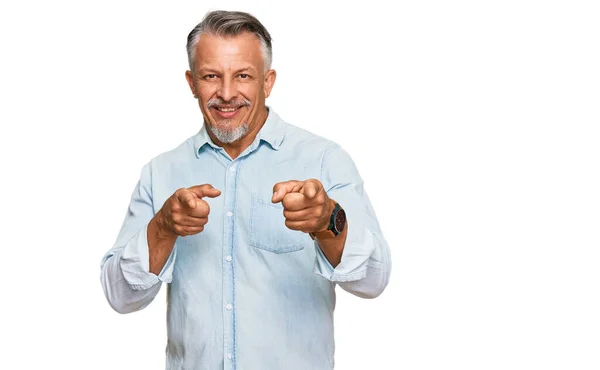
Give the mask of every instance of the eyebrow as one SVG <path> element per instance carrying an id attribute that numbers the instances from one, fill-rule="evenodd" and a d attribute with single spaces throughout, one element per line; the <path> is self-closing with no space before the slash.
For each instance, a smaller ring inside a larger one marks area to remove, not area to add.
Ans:
<path id="1" fill-rule="evenodd" d="M 196 70 L 196 73 L 200 74 L 203 73 L 216 73 L 214 74 L 220 73 L 216 70 L 211 68 L 207 68 L 201 67 Z"/>
<path id="2" fill-rule="evenodd" d="M 202 67 L 197 70 L 198 75 L 199 74 L 204 73 L 210 73 L 219 74 L 220 72 L 216 70 L 211 68 Z M 252 67 L 246 67 L 237 70 L 233 73 L 236 74 L 246 72 L 255 72 L 255 69 Z"/>
<path id="3" fill-rule="evenodd" d="M 250 71 L 251 72 L 255 71 L 254 70 L 254 68 L 250 67 L 246 67 L 236 71 L 235 73 L 246 72 Z"/>

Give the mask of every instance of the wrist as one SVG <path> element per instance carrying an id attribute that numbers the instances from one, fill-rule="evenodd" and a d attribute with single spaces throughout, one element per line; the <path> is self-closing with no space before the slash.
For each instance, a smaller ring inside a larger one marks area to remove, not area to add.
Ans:
<path id="1" fill-rule="evenodd" d="M 342 207 L 333 199 L 329 199 L 329 205 L 327 211 L 326 210 L 328 216 L 326 225 L 322 228 L 320 228 L 316 231 L 308 233 L 314 241 L 315 237 L 320 240 L 331 239 L 335 238 L 343 232 L 345 227 L 346 222 L 346 218 L 345 213 Z"/>
<path id="2" fill-rule="evenodd" d="M 316 239 L 321 240 L 332 239 L 336 237 L 336 235 L 331 231 L 327 229 L 324 230 L 310 233 L 309 234 L 313 240 Z"/>
<path id="3" fill-rule="evenodd" d="M 168 225 L 163 214 L 162 210 L 159 210 L 154 217 L 150 222 L 149 226 L 152 230 L 157 239 L 162 240 L 175 240 L 178 235 L 174 232 L 171 229 Z"/>
<path id="4" fill-rule="evenodd" d="M 325 211 L 326 219 L 322 227 L 317 230 L 312 232 L 312 234 L 322 234 L 328 232 L 328 231 L 330 224 L 330 219 L 331 215 L 335 208 L 336 203 L 333 199 L 329 198 L 328 199 L 327 203 L 325 207 Z"/>

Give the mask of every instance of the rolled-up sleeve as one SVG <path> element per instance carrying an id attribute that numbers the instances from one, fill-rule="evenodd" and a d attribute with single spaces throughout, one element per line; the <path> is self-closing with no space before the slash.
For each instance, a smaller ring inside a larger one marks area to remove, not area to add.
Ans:
<path id="1" fill-rule="evenodd" d="M 108 252 L 103 258 L 101 264 L 101 282 L 106 297 L 112 308 L 121 313 L 127 313 L 141 310 L 149 304 L 158 293 L 162 282 L 171 282 L 173 267 L 176 256 L 176 247 L 174 249 L 159 275 L 149 272 L 149 254 L 147 236 L 147 226 L 154 215 L 151 185 L 151 176 L 150 163 L 143 168 L 140 178 L 132 195 L 130 204 L 124 221 L 114 246 Z"/>
<path id="2" fill-rule="evenodd" d="M 381 294 L 388 284 L 391 270 L 391 258 L 389 248 L 381 232 L 374 210 L 364 189 L 363 182 L 354 163 L 349 155 L 339 146 L 326 152 L 324 156 L 321 174 L 321 180 L 327 192 L 328 196 L 340 204 L 344 209 L 346 214 L 348 229 L 347 237 L 340 263 L 334 269 L 323 253 L 315 239 L 315 246 L 317 251 L 314 272 L 339 285 L 346 291 L 363 298 L 374 298 Z"/>

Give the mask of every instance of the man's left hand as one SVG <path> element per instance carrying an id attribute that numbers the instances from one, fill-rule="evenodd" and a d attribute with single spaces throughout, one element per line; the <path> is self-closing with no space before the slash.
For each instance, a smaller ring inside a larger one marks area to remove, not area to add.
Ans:
<path id="1" fill-rule="evenodd" d="M 285 224 L 289 229 L 302 231 L 307 233 L 323 231 L 328 228 L 330 216 L 335 206 L 334 202 L 328 196 L 321 182 L 315 179 L 309 179 L 305 181 L 299 181 L 293 180 L 274 184 L 272 202 L 275 203 L 282 202 L 284 210 Z"/>

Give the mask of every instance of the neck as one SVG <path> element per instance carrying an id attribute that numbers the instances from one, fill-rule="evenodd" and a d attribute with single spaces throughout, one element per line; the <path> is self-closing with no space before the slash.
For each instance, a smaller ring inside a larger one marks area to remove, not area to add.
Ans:
<path id="1" fill-rule="evenodd" d="M 268 112 L 266 107 L 258 113 L 254 123 L 249 125 L 249 132 L 240 139 L 232 143 L 223 143 L 219 141 L 211 131 L 210 129 L 207 131 L 210 137 L 215 144 L 223 148 L 227 153 L 233 160 L 237 158 L 242 152 L 252 144 L 260 130 L 264 125 L 268 116 Z"/>

